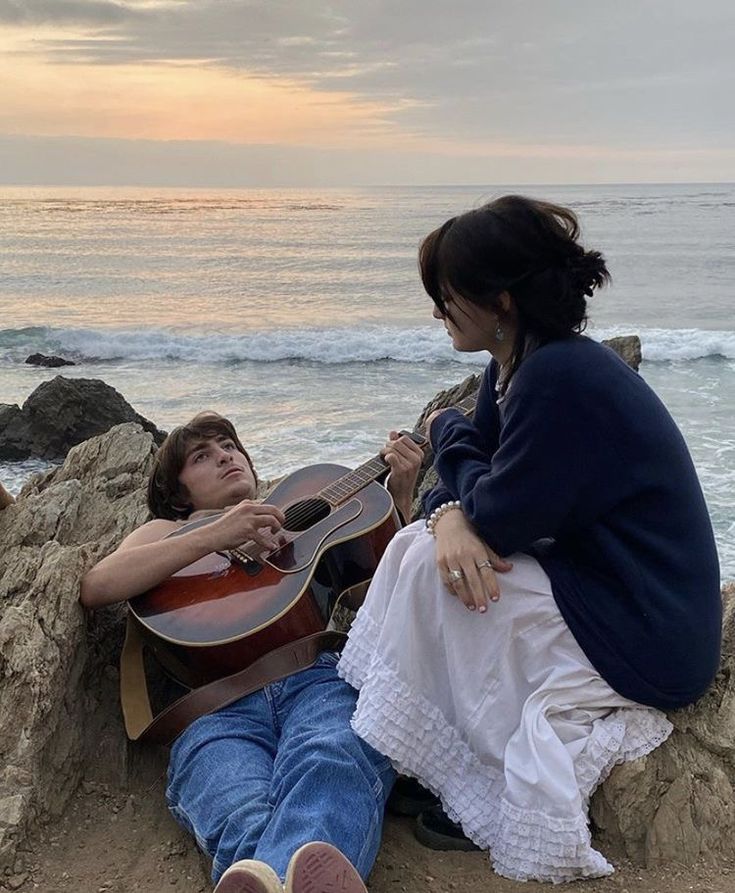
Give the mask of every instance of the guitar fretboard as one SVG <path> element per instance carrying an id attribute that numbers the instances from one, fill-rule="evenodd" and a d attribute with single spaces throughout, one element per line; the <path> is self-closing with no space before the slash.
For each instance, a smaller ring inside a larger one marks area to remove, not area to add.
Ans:
<path id="1" fill-rule="evenodd" d="M 354 496 L 362 489 L 370 483 L 379 479 L 389 470 L 389 465 L 379 454 L 363 464 L 356 469 L 349 472 L 320 491 L 316 496 L 324 500 L 334 507 L 339 506 Z M 451 407 L 457 409 L 466 415 L 470 415 L 474 410 L 477 401 L 476 394 L 463 399 L 457 404 Z M 420 434 L 420 431 L 416 430 L 412 433 Z"/>
<path id="2" fill-rule="evenodd" d="M 368 484 L 380 478 L 390 467 L 381 456 L 377 456 L 343 476 L 316 494 L 334 506 L 341 504 L 353 496 Z"/>

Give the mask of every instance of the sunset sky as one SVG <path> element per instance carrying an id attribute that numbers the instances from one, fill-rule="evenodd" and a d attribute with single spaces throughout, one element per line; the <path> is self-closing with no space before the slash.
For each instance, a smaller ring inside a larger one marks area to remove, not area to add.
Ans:
<path id="1" fill-rule="evenodd" d="M 735 3 L 725 0 L 365 0 L 0 0 L 0 184 L 110 184 L 232 186 L 283 185 L 735 181 Z"/>

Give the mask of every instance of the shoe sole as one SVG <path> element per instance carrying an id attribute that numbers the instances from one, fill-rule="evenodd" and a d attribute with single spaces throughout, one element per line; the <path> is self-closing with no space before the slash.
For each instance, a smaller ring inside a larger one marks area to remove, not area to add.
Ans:
<path id="1" fill-rule="evenodd" d="M 476 844 L 466 837 L 456 837 L 438 832 L 429 828 L 423 824 L 421 816 L 418 816 L 414 830 L 414 836 L 417 841 L 425 847 L 437 851 L 462 851 L 466 852 L 477 851 L 480 849 Z"/>
<path id="2" fill-rule="evenodd" d="M 302 846 L 293 856 L 290 862 L 286 878 L 285 893 L 367 893 L 367 889 L 359 874 L 352 864 L 337 848 L 322 842 L 312 842 Z"/>
<path id="3" fill-rule="evenodd" d="M 279 877 L 272 868 L 265 863 L 254 860 L 243 860 L 234 864 L 223 874 L 215 888 L 214 893 L 282 893 L 283 889 Z"/>

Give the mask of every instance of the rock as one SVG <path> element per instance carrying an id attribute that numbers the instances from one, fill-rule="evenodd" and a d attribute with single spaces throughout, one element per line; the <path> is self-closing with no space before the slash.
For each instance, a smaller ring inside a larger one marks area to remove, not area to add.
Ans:
<path id="1" fill-rule="evenodd" d="M 601 341 L 621 356 L 623 360 L 635 370 L 638 371 L 642 360 L 641 344 L 640 339 L 637 335 L 628 335 L 626 336 L 620 336 Z"/>
<path id="2" fill-rule="evenodd" d="M 0 404 L 0 460 L 11 461 L 19 461 L 30 456 L 28 444 L 32 438 L 29 421 L 24 415 L 20 407 L 14 404 Z"/>
<path id="3" fill-rule="evenodd" d="M 4 486 L 0 481 L 0 510 L 5 508 L 14 502 L 14 498 Z"/>
<path id="4" fill-rule="evenodd" d="M 26 358 L 25 363 L 27 364 L 52 368 L 66 366 L 75 366 L 75 362 L 56 356 L 49 356 L 39 353 L 34 353 Z"/>
<path id="5" fill-rule="evenodd" d="M 36 820 L 60 816 L 84 774 L 90 781 L 121 786 L 127 767 L 127 749 L 119 715 L 117 684 L 104 672 L 107 666 L 116 666 L 123 632 L 124 607 L 109 608 L 86 617 L 78 601 L 79 582 L 84 571 L 115 547 L 126 534 L 146 520 L 145 489 L 155 450 L 153 435 L 135 424 L 125 424 L 71 449 L 64 465 L 29 483 L 15 502 L 0 514 L 0 734 L 0 871 L 12 865 L 16 848 Z"/>
<path id="6" fill-rule="evenodd" d="M 0 461 L 17 461 L 33 457 L 55 460 L 63 458 L 71 447 L 124 422 L 136 422 L 152 434 L 158 444 L 166 436 L 154 424 L 137 413 L 118 391 L 100 380 L 92 379 L 70 379 L 58 376 L 39 385 L 27 399 L 21 409 L 16 405 L 0 404 Z"/>
<path id="7" fill-rule="evenodd" d="M 636 863 L 652 867 L 673 863 L 691 865 L 699 859 L 735 855 L 735 648 L 735 583 L 722 590 L 725 604 L 721 668 L 710 691 L 694 705 L 668 715 L 676 730 L 666 742 L 644 758 L 616 767 L 591 800 L 591 815 L 598 840 L 604 848 L 617 850 Z"/>

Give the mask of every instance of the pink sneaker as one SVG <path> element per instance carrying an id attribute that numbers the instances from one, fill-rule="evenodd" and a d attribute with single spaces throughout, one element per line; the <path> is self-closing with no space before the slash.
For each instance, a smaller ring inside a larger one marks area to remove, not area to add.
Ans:
<path id="1" fill-rule="evenodd" d="M 257 860 L 242 860 L 235 863 L 224 872 L 215 888 L 214 893 L 284 893 L 279 877 L 273 869 L 265 863 Z"/>
<path id="2" fill-rule="evenodd" d="M 325 842 L 310 842 L 299 848 L 291 858 L 286 877 L 285 888 L 286 893 L 367 893 L 366 887 L 357 871 L 348 859 L 335 847 Z"/>

